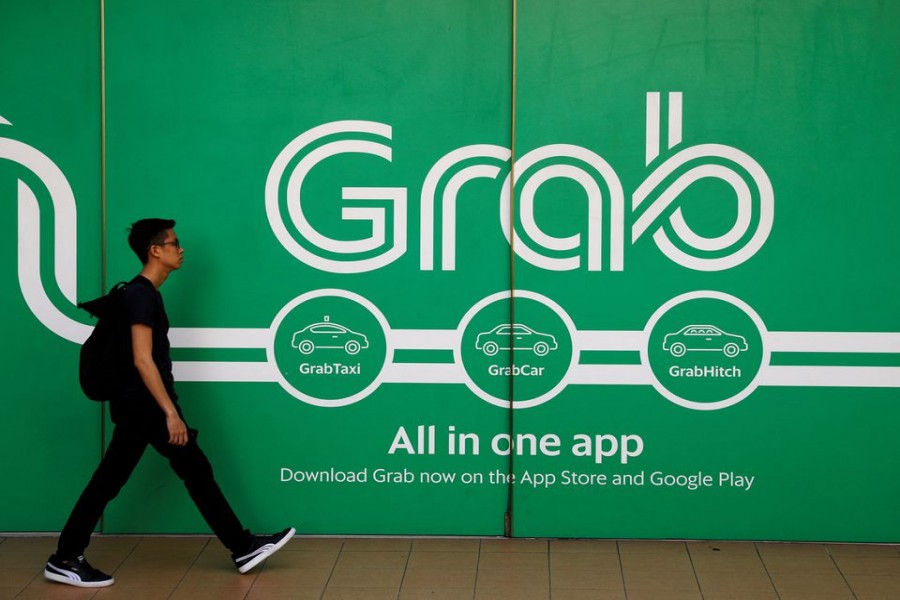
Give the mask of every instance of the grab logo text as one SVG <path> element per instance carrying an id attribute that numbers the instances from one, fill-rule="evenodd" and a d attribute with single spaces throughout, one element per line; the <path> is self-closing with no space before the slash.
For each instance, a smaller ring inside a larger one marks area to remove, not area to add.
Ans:
<path id="1" fill-rule="evenodd" d="M 555 144 L 538 147 L 516 158 L 511 170 L 511 149 L 491 144 L 476 144 L 457 148 L 438 159 L 425 175 L 419 199 L 419 267 L 421 271 L 456 270 L 457 198 L 463 186 L 475 179 L 496 180 L 498 226 L 518 257 L 539 268 L 551 271 L 624 271 L 627 242 L 634 246 L 648 236 L 668 259 L 686 268 L 702 271 L 723 271 L 747 261 L 763 246 L 771 231 L 774 218 L 774 192 L 767 173 L 750 155 L 734 147 L 715 143 L 688 146 L 682 143 L 682 94 L 650 92 L 646 98 L 646 177 L 632 192 L 629 207 L 620 178 L 609 162 L 593 150 L 572 144 Z M 392 163 L 392 127 L 382 122 L 361 121 L 333 121 L 310 129 L 291 141 L 279 154 L 270 169 L 266 183 L 265 198 L 268 221 L 278 241 L 298 260 L 319 270 L 336 273 L 358 273 L 376 270 L 391 264 L 408 251 L 408 187 L 342 186 L 340 222 L 330 229 L 354 228 L 368 233 L 355 239 L 345 239 L 313 225 L 305 207 L 322 204 L 322 197 L 307 197 L 304 184 L 321 164 L 338 155 L 369 155 Z M 583 204 L 586 230 L 563 235 L 557 231 L 549 232 L 534 209 L 538 190 L 552 180 L 567 180 L 581 190 L 571 201 Z M 725 190 L 720 196 L 724 214 L 734 213 L 733 221 L 716 236 L 699 234 L 689 224 L 677 200 L 691 186 L 703 180 L 718 180 Z M 515 189 L 516 201 L 511 203 L 511 189 Z M 660 123 L 667 122 L 665 136 Z"/>

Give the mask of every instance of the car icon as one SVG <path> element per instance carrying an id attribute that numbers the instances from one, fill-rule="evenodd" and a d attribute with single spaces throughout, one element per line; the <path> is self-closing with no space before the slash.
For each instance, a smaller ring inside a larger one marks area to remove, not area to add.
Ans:
<path id="1" fill-rule="evenodd" d="M 494 356 L 501 350 L 531 350 L 538 356 L 545 356 L 552 350 L 556 350 L 558 345 L 554 335 L 538 332 L 525 325 L 516 323 L 517 324 L 500 324 L 489 331 L 478 334 L 475 345 L 476 349 L 481 350 L 488 356 Z"/>
<path id="2" fill-rule="evenodd" d="M 669 352 L 675 357 L 680 357 L 690 351 L 708 351 L 713 352 L 720 351 L 730 358 L 734 358 L 742 351 L 746 351 L 748 347 L 746 340 L 743 336 L 728 333 L 715 326 L 709 325 L 689 325 L 676 332 L 665 335 L 663 343 L 663 349 Z"/>
<path id="3" fill-rule="evenodd" d="M 344 326 L 330 321 L 326 316 L 323 322 L 313 323 L 294 333 L 291 345 L 299 350 L 300 354 L 309 355 L 317 349 L 343 349 L 348 355 L 356 355 L 360 350 L 370 347 L 366 335 L 355 332 Z"/>

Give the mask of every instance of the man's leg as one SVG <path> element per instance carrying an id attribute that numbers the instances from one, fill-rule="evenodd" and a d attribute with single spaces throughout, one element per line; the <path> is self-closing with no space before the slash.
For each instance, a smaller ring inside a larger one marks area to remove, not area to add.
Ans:
<path id="1" fill-rule="evenodd" d="M 143 435 L 137 430 L 117 425 L 114 430 L 109 447 L 87 486 L 74 507 L 71 514 L 60 535 L 58 545 L 57 556 L 63 559 L 71 559 L 82 555 L 90 542 L 90 537 L 107 505 L 119 492 L 131 475 L 147 447 L 147 442 Z"/>
<path id="2" fill-rule="evenodd" d="M 188 492 L 204 519 L 221 542 L 233 553 L 242 551 L 249 545 L 251 538 L 249 531 L 244 528 L 230 506 L 215 479 L 211 465 L 196 441 L 197 430 L 190 429 L 189 440 L 186 446 L 174 446 L 165 439 L 154 438 L 151 442 L 155 450 L 168 459 L 173 470 L 183 482 Z"/>

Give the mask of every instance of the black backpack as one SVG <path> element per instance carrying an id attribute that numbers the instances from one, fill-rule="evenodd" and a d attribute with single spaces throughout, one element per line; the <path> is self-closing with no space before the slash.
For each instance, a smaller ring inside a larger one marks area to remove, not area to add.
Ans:
<path id="1" fill-rule="evenodd" d="M 78 303 L 78 307 L 83 309 L 98 319 L 96 326 L 81 348 L 79 366 L 79 379 L 82 390 L 89 399 L 97 401 L 105 401 L 114 398 L 121 389 L 127 373 L 133 363 L 130 330 L 123 297 L 126 282 L 119 282 L 105 295 L 90 301 Z"/>

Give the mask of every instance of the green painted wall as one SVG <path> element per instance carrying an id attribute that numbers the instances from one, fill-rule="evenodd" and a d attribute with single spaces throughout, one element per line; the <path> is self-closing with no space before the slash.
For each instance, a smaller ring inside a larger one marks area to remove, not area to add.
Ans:
<path id="1" fill-rule="evenodd" d="M 899 8 L 884 2 L 516 2 L 371 2 L 266 1 L 249 3 L 106 2 L 105 10 L 107 282 L 130 278 L 139 266 L 124 244 L 125 228 L 144 215 L 176 217 L 187 261 L 165 286 L 181 402 L 239 515 L 256 531 L 294 524 L 304 533 L 503 535 L 509 509 L 512 536 L 663 537 L 897 542 L 900 532 L 892 507 L 898 491 L 892 424 L 900 411 L 900 319 L 897 315 L 897 183 Z M 3 298 L 9 389 L 0 478 L 15 483 L 3 498 L 0 531 L 57 530 L 97 461 L 101 440 L 99 407 L 82 399 L 75 383 L 78 343 L 89 331 L 70 300 L 94 297 L 100 288 L 100 6 L 69 8 L 50 1 L 4 9 L 0 80 L 0 171 L 0 205 L 9 226 L 0 267 L 10 283 Z M 104 520 L 107 532 L 198 532 L 206 528 L 163 460 L 149 454 Z"/>
<path id="2" fill-rule="evenodd" d="M 0 479 L 2 483 L 0 529 L 10 531 L 59 530 L 100 457 L 100 406 L 84 400 L 77 385 L 78 345 L 60 337 L 39 321 L 26 303 L 17 274 L 20 260 L 31 259 L 24 270 L 33 278 L 37 275 L 52 306 L 71 318 L 79 318 L 78 311 L 62 293 L 54 275 L 54 228 L 58 222 L 53 199 L 66 206 L 65 197 L 77 199 L 77 213 L 65 213 L 64 234 L 78 231 L 77 253 L 70 247 L 61 248 L 65 258 L 77 260 L 77 297 L 95 297 L 100 291 L 100 55 L 98 6 L 49 1 L 4 3 L 0 16 L 0 119 L 0 219 L 6 225 L 0 237 L 3 327 L 2 370 L 6 384 L 3 403 L 5 416 L 0 421 Z M 39 215 L 24 232 L 19 230 L 20 200 L 24 195 L 37 199 Z M 69 262 L 67 270 L 74 276 L 76 270 Z M 20 193 L 22 184 L 30 191 Z"/>

